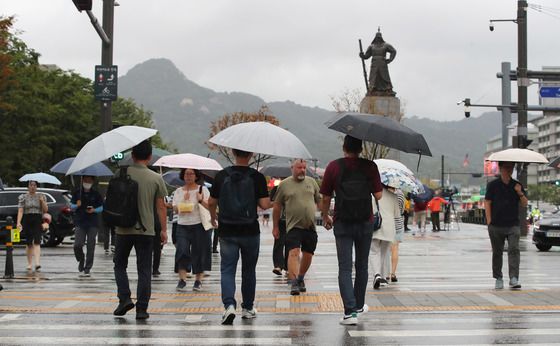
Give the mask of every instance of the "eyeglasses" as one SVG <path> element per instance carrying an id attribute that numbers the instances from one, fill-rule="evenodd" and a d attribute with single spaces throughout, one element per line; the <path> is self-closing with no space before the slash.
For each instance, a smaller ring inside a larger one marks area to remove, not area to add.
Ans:
<path id="1" fill-rule="evenodd" d="M 195 173 L 188 172 L 186 173 L 185 174 L 185 175 L 190 176 L 194 176 L 197 174 Z"/>

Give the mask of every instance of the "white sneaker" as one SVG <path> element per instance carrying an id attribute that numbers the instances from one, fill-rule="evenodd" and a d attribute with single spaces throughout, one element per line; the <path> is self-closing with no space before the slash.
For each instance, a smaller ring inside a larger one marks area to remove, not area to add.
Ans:
<path id="1" fill-rule="evenodd" d="M 360 314 L 367 313 L 369 310 L 369 306 L 366 304 L 364 304 L 362 308 L 357 310 L 357 315 L 359 316 Z"/>
<path id="2" fill-rule="evenodd" d="M 235 308 L 233 305 L 229 305 L 225 310 L 223 314 L 221 324 L 226 325 L 230 325 L 232 324 L 234 319 L 235 319 Z"/>
<path id="3" fill-rule="evenodd" d="M 252 319 L 256 318 L 257 310 L 254 308 L 250 310 L 243 308 L 242 311 L 242 319 Z"/>
<path id="4" fill-rule="evenodd" d="M 342 325 L 356 325 L 358 322 L 358 317 L 356 312 L 353 313 L 349 315 L 344 315 L 343 318 L 341 318 L 339 323 Z"/>

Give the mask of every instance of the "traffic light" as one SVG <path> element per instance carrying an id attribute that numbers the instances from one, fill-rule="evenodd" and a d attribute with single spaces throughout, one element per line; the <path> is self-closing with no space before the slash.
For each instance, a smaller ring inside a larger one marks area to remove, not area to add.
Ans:
<path id="1" fill-rule="evenodd" d="M 92 0 L 72 0 L 75 5 L 80 12 L 84 10 L 87 11 L 91 11 L 92 9 Z"/>

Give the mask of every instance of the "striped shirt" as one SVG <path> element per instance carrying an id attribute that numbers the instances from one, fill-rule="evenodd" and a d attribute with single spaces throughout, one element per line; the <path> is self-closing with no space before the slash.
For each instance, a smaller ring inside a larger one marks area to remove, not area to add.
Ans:
<path id="1" fill-rule="evenodd" d="M 399 212 L 400 210 L 399 216 L 394 219 L 395 221 L 395 228 L 397 232 L 400 231 L 404 231 L 404 219 L 403 215 L 404 211 L 405 199 L 404 195 L 402 191 L 397 189 L 396 191 L 395 189 L 395 195 L 396 195 L 399 207 Z"/>

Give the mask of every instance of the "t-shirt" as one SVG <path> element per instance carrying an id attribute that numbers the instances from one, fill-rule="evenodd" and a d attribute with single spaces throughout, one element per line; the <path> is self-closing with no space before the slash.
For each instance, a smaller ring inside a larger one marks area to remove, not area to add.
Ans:
<path id="1" fill-rule="evenodd" d="M 177 222 L 181 225 L 194 225 L 199 224 L 203 221 L 201 221 L 199 208 L 205 208 L 199 205 L 198 199 L 198 195 L 199 187 L 191 190 L 185 191 L 183 187 L 176 189 L 173 196 L 173 208 L 178 207 L 180 203 L 186 203 L 192 205 L 192 209 L 190 212 L 178 213 L 178 217 Z M 203 199 L 207 200 L 209 196 L 209 191 L 204 185 L 202 188 Z"/>
<path id="2" fill-rule="evenodd" d="M 164 198 L 167 193 L 163 178 L 158 174 L 150 170 L 146 166 L 135 163 L 127 168 L 127 173 L 132 179 L 138 183 L 138 209 L 141 223 L 145 231 L 138 225 L 134 227 L 127 228 L 121 227 L 116 227 L 115 232 L 122 235 L 144 235 L 155 236 L 154 223 L 154 203 L 157 198 Z"/>
<path id="3" fill-rule="evenodd" d="M 310 229 L 315 229 L 315 221 L 316 203 L 320 201 L 319 187 L 313 178 L 307 176 L 302 182 L 292 177 L 288 177 L 281 182 L 275 196 L 275 202 L 280 203 L 285 211 L 287 227 L 286 228 L 288 232 L 293 228 Z"/>
<path id="4" fill-rule="evenodd" d="M 519 225 L 519 203 L 520 199 L 517 193 L 514 189 L 515 185 L 519 183 L 518 181 L 512 178 L 508 184 L 504 184 L 500 176 L 487 184 L 485 199 L 491 201 L 491 225 L 502 227 L 510 227 Z M 523 187 L 522 189 L 523 194 L 525 194 Z"/>
<path id="5" fill-rule="evenodd" d="M 103 205 L 103 200 L 100 194 L 96 191 L 92 189 L 86 192 L 84 189 L 80 189 L 75 191 L 72 195 L 71 204 L 77 204 L 77 201 L 80 200 L 81 204 L 75 211 L 73 218 L 74 223 L 78 226 L 85 227 L 98 225 L 99 213 L 87 213 L 87 207 L 91 205 L 94 209 Z"/>
<path id="6" fill-rule="evenodd" d="M 373 161 L 357 158 L 349 158 L 344 158 L 345 169 L 348 171 L 355 170 L 361 167 L 365 167 L 365 174 L 370 182 L 370 192 L 373 194 L 383 190 L 377 166 Z M 320 190 L 320 194 L 333 197 L 333 193 L 337 187 L 340 170 L 339 164 L 336 160 L 330 162 L 326 168 Z M 334 216 L 336 220 L 336 202 L 335 204 Z M 373 220 L 373 210 L 372 208 L 371 220 Z M 364 166 L 359 166 L 359 162 L 361 161 Z"/>
<path id="7" fill-rule="evenodd" d="M 260 233 L 258 221 L 256 217 L 253 222 L 245 225 L 229 224 L 222 222 L 218 224 L 218 232 L 220 236 L 225 236 L 229 235 L 234 236 L 255 235 Z M 232 166 L 232 169 L 241 173 L 247 173 L 250 169 L 252 172 L 251 176 L 252 176 L 254 185 L 256 201 L 257 202 L 254 207 L 256 212 L 258 201 L 259 199 L 268 197 L 268 191 L 265 176 L 252 168 L 245 166 Z M 216 176 L 210 191 L 210 196 L 215 199 L 219 200 L 220 196 L 220 191 L 224 181 L 228 174 L 225 170 L 221 170 Z"/>
<path id="8" fill-rule="evenodd" d="M 23 208 L 23 214 L 43 214 L 41 206 L 39 193 L 31 194 L 27 193 L 19 195 L 18 200 L 18 208 Z"/>

